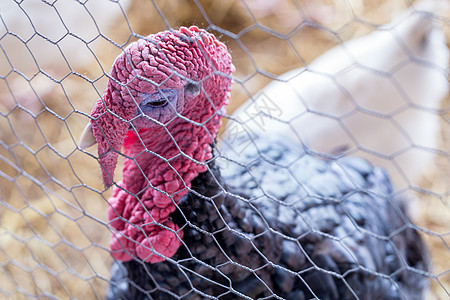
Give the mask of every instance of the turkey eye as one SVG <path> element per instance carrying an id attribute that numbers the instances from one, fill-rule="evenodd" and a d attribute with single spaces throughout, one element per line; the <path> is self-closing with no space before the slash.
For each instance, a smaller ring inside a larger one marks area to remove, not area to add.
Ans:
<path id="1" fill-rule="evenodd" d="M 165 99 L 161 99 L 161 100 L 154 101 L 146 103 L 146 106 L 151 107 L 163 107 L 167 105 L 168 103 L 169 102 Z"/>
<path id="2" fill-rule="evenodd" d="M 150 116 L 156 112 L 160 113 L 164 110 L 166 110 L 168 106 L 176 107 L 177 100 L 178 90 L 172 89 L 162 89 L 150 94 L 144 93 L 138 94 L 141 99 L 141 103 L 139 105 L 143 113 Z M 139 111 L 136 113 L 139 114 Z"/>
<path id="3" fill-rule="evenodd" d="M 172 99 L 171 99 L 170 95 L 166 95 L 159 92 L 152 94 L 148 97 L 146 103 L 145 101 L 145 106 L 148 107 L 162 107 L 166 106 L 169 102 L 170 101 L 174 100 Z"/>

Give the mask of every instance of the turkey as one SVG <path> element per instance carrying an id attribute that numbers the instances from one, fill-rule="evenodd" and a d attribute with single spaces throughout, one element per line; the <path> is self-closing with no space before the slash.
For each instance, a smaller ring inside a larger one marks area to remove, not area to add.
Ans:
<path id="1" fill-rule="evenodd" d="M 154 34 L 130 44 L 114 62 L 106 90 L 94 106 L 90 121 L 81 138 L 80 147 L 86 148 L 97 143 L 103 181 L 106 186 L 114 185 L 109 203 L 108 218 L 113 232 L 110 249 L 114 261 L 107 299 L 311 299 L 421 299 L 427 288 L 427 251 L 418 233 L 405 216 L 402 204 L 392 193 L 392 187 L 385 172 L 358 158 L 323 161 L 275 134 L 256 138 L 243 152 L 237 153 L 231 149 L 240 144 L 240 136 L 217 151 L 215 141 L 230 93 L 234 68 L 226 46 L 205 30 L 193 26 Z M 113 175 L 119 156 L 124 157 L 122 179 L 115 183 Z"/>
<path id="2" fill-rule="evenodd" d="M 448 95 L 448 74 L 449 52 L 444 35 L 438 25 L 439 17 L 432 12 L 450 7 L 448 1 L 419 1 L 389 24 L 381 26 L 369 35 L 342 43 L 322 55 L 305 68 L 292 70 L 273 81 L 234 113 L 232 118 L 240 122 L 229 122 L 225 140 L 239 132 L 247 132 L 249 141 L 256 135 L 271 133 L 282 134 L 294 142 L 305 144 L 310 150 L 328 155 L 342 156 L 347 155 L 363 157 L 376 165 L 387 169 L 398 190 L 419 185 L 425 168 L 436 154 L 439 125 L 439 115 L 442 99 Z"/>

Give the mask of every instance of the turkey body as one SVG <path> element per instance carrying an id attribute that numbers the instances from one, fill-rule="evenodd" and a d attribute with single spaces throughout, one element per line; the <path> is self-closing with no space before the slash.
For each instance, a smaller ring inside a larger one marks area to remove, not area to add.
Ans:
<path id="1" fill-rule="evenodd" d="M 107 299 L 309 299 L 316 297 L 322 299 L 422 299 L 427 283 L 424 273 L 427 269 L 426 250 L 417 232 L 411 228 L 399 201 L 392 196 L 392 188 L 385 172 L 358 158 L 348 158 L 337 161 L 325 161 L 301 152 L 297 147 L 276 139 L 257 139 L 245 151 L 237 153 L 232 150 L 233 144 L 228 144 L 209 164 L 208 170 L 193 180 L 191 191 L 184 196 L 172 218 L 184 231 L 183 244 L 171 259 L 153 264 L 135 260 L 127 262 L 114 262 L 112 279 Z"/>
<path id="2" fill-rule="evenodd" d="M 421 299 L 427 285 L 427 257 L 425 248 L 417 232 L 408 220 L 385 172 L 357 158 L 324 161 L 279 135 L 269 133 L 255 137 L 249 142 L 245 132 L 236 134 L 216 148 L 215 141 L 230 95 L 234 66 L 226 46 L 205 30 L 193 26 L 158 33 L 132 43 L 115 60 L 105 93 L 95 104 L 80 143 L 84 147 L 97 143 L 103 181 L 106 186 L 114 185 L 108 208 L 108 220 L 113 231 L 109 252 L 115 258 L 107 299 Z M 114 172 L 120 153 L 124 158 L 121 181 L 114 182 Z"/>

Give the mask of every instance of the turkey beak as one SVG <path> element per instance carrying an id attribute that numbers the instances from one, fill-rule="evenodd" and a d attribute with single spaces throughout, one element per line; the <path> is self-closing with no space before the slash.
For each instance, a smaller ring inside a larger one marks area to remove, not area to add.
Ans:
<path id="1" fill-rule="evenodd" d="M 89 122 L 85 128 L 81 136 L 79 143 L 79 147 L 84 150 L 92 146 L 97 143 L 97 142 L 94 136 L 92 126 L 90 122 Z"/>

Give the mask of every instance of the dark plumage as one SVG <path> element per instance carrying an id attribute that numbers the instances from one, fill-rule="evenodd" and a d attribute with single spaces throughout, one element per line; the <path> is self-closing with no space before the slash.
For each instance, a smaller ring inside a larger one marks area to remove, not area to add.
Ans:
<path id="1" fill-rule="evenodd" d="M 316 297 L 324 299 L 422 299 L 427 285 L 426 278 L 421 272 L 426 270 L 426 251 L 416 231 L 411 228 L 398 201 L 391 196 L 392 190 L 387 176 L 380 168 L 374 168 L 363 160 L 354 158 L 333 162 L 325 162 L 309 155 L 299 154 L 298 149 L 276 140 L 258 140 L 242 154 L 218 158 L 209 164 L 209 170 L 193 180 L 191 192 L 183 198 L 173 218 L 184 231 L 184 243 L 170 261 L 152 264 L 135 261 L 115 263 L 112 269 L 113 278 L 107 299 L 202 299 L 217 297 L 221 299 L 254 299 L 275 296 L 287 299 L 310 299 Z"/>

